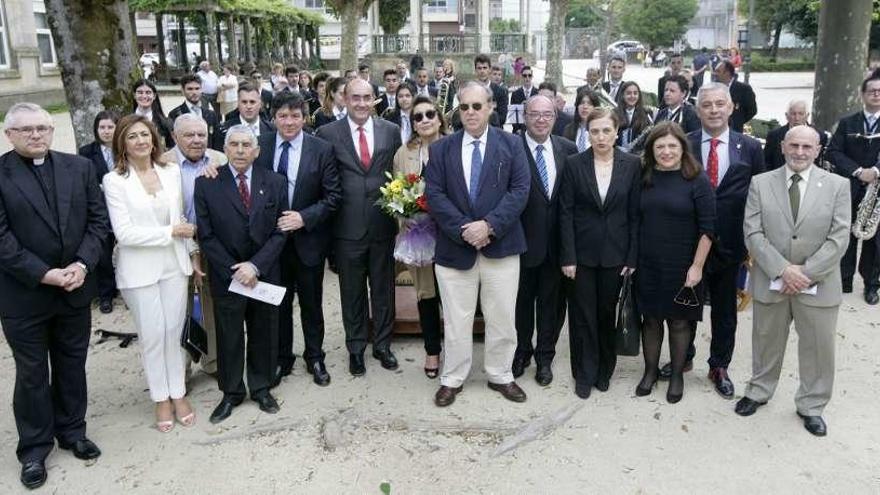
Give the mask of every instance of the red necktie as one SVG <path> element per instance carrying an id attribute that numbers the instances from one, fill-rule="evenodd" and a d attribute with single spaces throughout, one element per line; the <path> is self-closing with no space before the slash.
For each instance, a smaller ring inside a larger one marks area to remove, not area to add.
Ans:
<path id="1" fill-rule="evenodd" d="M 243 173 L 239 173 L 237 177 L 239 181 L 238 188 L 241 199 L 245 209 L 245 211 L 249 213 L 250 207 L 250 199 L 251 201 L 246 175 Z"/>
<path id="2" fill-rule="evenodd" d="M 359 146 L 360 160 L 365 170 L 369 170 L 371 163 L 371 158 L 369 149 L 364 129 L 363 127 L 358 127 L 359 135 Z"/>
<path id="3" fill-rule="evenodd" d="M 707 173 L 711 184 L 713 188 L 717 188 L 718 183 L 719 163 L 717 148 L 721 140 L 713 137 L 710 141 L 710 149 L 707 164 Z"/>

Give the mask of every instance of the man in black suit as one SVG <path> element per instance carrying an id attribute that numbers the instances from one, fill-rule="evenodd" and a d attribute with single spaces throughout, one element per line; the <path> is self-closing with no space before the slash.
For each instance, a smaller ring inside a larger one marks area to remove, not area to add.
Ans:
<path id="1" fill-rule="evenodd" d="M 491 70 L 491 62 L 489 57 L 484 54 L 479 54 L 474 59 L 474 65 L 476 80 L 491 91 L 495 105 L 496 124 L 492 124 L 503 128 L 506 121 L 508 106 L 508 93 L 506 89 L 495 83 L 490 80 Z"/>
<path id="2" fill-rule="evenodd" d="M 341 199 L 341 188 L 331 145 L 302 131 L 309 106 L 299 95 L 287 94 L 275 97 L 272 110 L 277 131 L 260 136 L 260 155 L 254 165 L 276 172 L 287 182 L 287 201 L 278 227 L 288 235 L 281 258 L 281 280 L 287 291 L 279 309 L 278 368 L 274 380 L 276 386 L 283 377 L 290 374 L 295 360 L 293 352 L 293 296 L 298 295 L 305 348 L 303 355 L 307 369 L 316 384 L 326 387 L 331 381 L 324 363 L 323 341 L 324 337 L 324 318 L 322 305 L 324 264 L 332 237 L 332 223 L 333 215 Z"/>
<path id="3" fill-rule="evenodd" d="M 864 136 L 876 134 L 880 125 L 880 72 L 876 71 L 862 82 L 861 88 L 862 110 L 845 116 L 840 120 L 828 146 L 829 159 L 835 166 L 836 173 L 850 180 L 852 204 L 852 219 L 855 224 L 859 206 L 866 192 L 868 185 L 876 181 L 880 172 L 878 165 L 880 154 L 880 139 L 865 139 Z M 870 305 L 878 304 L 878 288 L 880 288 L 880 260 L 878 254 L 878 240 L 876 235 L 862 241 L 861 255 L 858 261 L 858 271 L 864 282 L 864 298 Z M 850 293 L 853 289 L 853 280 L 856 269 L 856 257 L 859 240 L 851 234 L 847 251 L 841 261 L 841 270 L 843 293 Z"/>
<path id="4" fill-rule="evenodd" d="M 673 78 L 679 75 L 683 67 L 683 55 L 677 52 L 672 54 L 669 61 L 669 65 L 663 76 L 658 80 L 657 93 L 659 101 L 659 108 L 662 109 L 667 105 L 664 98 L 666 83 L 669 79 Z"/>
<path id="5" fill-rule="evenodd" d="M 416 91 L 416 95 L 423 95 L 428 96 L 433 99 L 437 97 L 437 87 L 430 85 L 428 70 L 423 67 L 416 70 L 416 81 L 415 85 Z"/>
<path id="6" fill-rule="evenodd" d="M 277 356 L 278 307 L 229 291 L 232 280 L 246 287 L 253 288 L 261 281 L 277 285 L 281 283 L 280 257 L 286 238 L 277 225 L 287 202 L 287 184 L 283 178 L 262 167 L 254 167 L 253 163 L 260 153 L 257 138 L 247 125 L 229 127 L 225 140 L 225 150 L 230 166 L 220 168 L 217 179 L 196 178 L 194 196 L 200 249 L 207 257 L 217 333 L 218 367 L 218 381 L 223 397 L 212 413 L 210 421 L 216 424 L 228 418 L 235 407 L 242 403 L 247 393 L 243 376 L 246 363 L 247 383 L 251 399 L 258 403 L 260 410 L 270 414 L 278 413 L 279 407 L 270 390 L 275 371 Z M 245 326 L 247 330 L 247 342 L 245 347 Z"/>
<path id="7" fill-rule="evenodd" d="M 213 148 L 218 149 L 223 149 L 225 144 L 225 135 L 228 129 L 237 125 L 247 125 L 258 138 L 263 134 L 274 131 L 273 125 L 261 116 L 262 100 L 261 101 L 260 89 L 247 82 L 240 85 L 238 91 L 238 116 L 230 116 L 215 135 L 215 142 Z"/>
<path id="8" fill-rule="evenodd" d="M 172 122 L 179 116 L 186 113 L 192 113 L 202 118 L 207 123 L 208 127 L 209 143 L 212 143 L 212 147 L 218 150 L 223 149 L 216 142 L 216 133 L 219 132 L 220 124 L 217 116 L 214 111 L 206 107 L 202 107 L 202 100 L 201 81 L 197 75 L 193 74 L 187 74 L 181 77 L 180 83 L 185 100 L 181 105 L 171 110 L 169 117 Z"/>
<path id="9" fill-rule="evenodd" d="M 334 229 L 336 265 L 339 273 L 340 295 L 347 348 L 350 354 L 349 369 L 353 376 L 362 376 L 366 371 L 363 354 L 367 344 L 369 320 L 372 316 L 373 357 L 379 360 L 384 368 L 394 370 L 399 365 L 390 348 L 394 311 L 394 270 L 393 249 L 397 226 L 396 221 L 374 204 L 381 195 L 379 188 L 387 182 L 386 172 L 391 172 L 393 156 L 402 145 L 399 128 L 388 121 L 371 116 L 372 91 L 369 83 L 356 78 L 345 86 L 347 117 L 322 126 L 317 130 L 316 136 L 332 144 L 336 167 L 341 178 L 342 196 Z M 367 282 L 371 311 L 368 312 Z"/>
<path id="10" fill-rule="evenodd" d="M 734 349 L 737 320 L 737 280 L 740 269 L 747 256 L 743 233 L 745 205 L 752 177 L 764 171 L 763 153 L 759 142 L 730 128 L 729 121 L 733 106 L 728 89 L 724 83 L 710 83 L 702 86 L 698 94 L 697 111 L 703 128 L 688 135 L 690 152 L 701 162 L 715 192 L 716 216 L 716 238 L 704 268 L 703 281 L 711 300 L 711 347 L 708 362 L 710 369 L 709 376 L 719 394 L 727 400 L 734 397 L 734 386 L 727 373 Z M 692 322 L 692 341 L 688 351 L 685 371 L 692 369 L 692 362 L 695 351 L 693 342 L 696 332 L 696 322 Z M 666 366 L 661 372 L 661 378 L 667 378 Z"/>
<path id="11" fill-rule="evenodd" d="M 382 116 L 386 110 L 397 108 L 396 95 L 397 89 L 400 84 L 400 80 L 397 72 L 393 69 L 386 69 L 383 75 L 384 85 L 384 92 L 379 99 L 380 100 L 375 107 L 377 116 Z"/>
<path id="12" fill-rule="evenodd" d="M 12 352 L 16 367 L 13 409 L 19 436 L 17 456 L 22 465 L 20 481 L 28 488 L 40 487 L 46 479 L 45 459 L 54 448 L 56 438 L 61 449 L 70 450 L 80 459 L 94 459 L 101 455 L 98 447 L 86 437 L 87 388 L 85 367 L 91 324 L 90 302 L 96 294 L 95 277 L 90 273 L 98 263 L 109 228 L 108 216 L 92 165 L 86 158 L 50 150 L 54 129 L 50 114 L 33 103 L 17 103 L 10 108 L 4 119 L 4 131 L 14 150 L 0 156 L 0 290 L 0 324 Z"/>
<path id="13" fill-rule="evenodd" d="M 617 101 L 617 94 L 623 82 L 623 78 L 626 68 L 626 61 L 624 57 L 620 55 L 614 55 L 610 60 L 607 67 L 607 72 L 610 80 L 602 82 L 602 88 L 610 97 L 613 101 Z"/>
<path id="14" fill-rule="evenodd" d="M 374 94 L 374 98 L 378 98 L 380 94 L 379 86 L 371 82 L 371 69 L 369 64 L 360 64 L 358 68 L 357 76 L 371 85 Z M 348 79 L 348 77 L 345 78 Z"/>
<path id="15" fill-rule="evenodd" d="M 695 110 L 686 100 L 688 93 L 688 84 L 685 78 L 681 75 L 677 75 L 666 79 L 664 91 L 661 96 L 665 104 L 664 108 L 660 110 L 655 118 L 655 122 L 659 122 L 667 120 L 677 123 L 683 130 L 687 134 L 699 130 L 701 127 L 700 120 Z"/>
<path id="16" fill-rule="evenodd" d="M 785 158 L 782 152 L 782 142 L 786 134 L 792 127 L 800 125 L 809 125 L 809 115 L 808 104 L 802 100 L 792 100 L 788 105 L 785 115 L 787 123 L 780 127 L 769 132 L 767 135 L 764 147 L 765 164 L 768 171 L 781 167 L 785 164 Z M 814 128 L 820 136 L 820 152 L 815 164 L 820 165 L 826 147 L 828 143 L 828 134 L 819 130 Z"/>
<path id="17" fill-rule="evenodd" d="M 729 87 L 729 93 L 734 106 L 734 109 L 730 117 L 730 128 L 736 132 L 741 133 L 743 132 L 744 125 L 756 115 L 757 108 L 754 90 L 749 85 L 736 80 L 735 75 L 735 68 L 731 62 L 725 59 L 719 62 L 716 67 L 714 72 L 719 82 Z"/>
<path id="18" fill-rule="evenodd" d="M 529 66 L 524 66 L 521 73 L 523 83 L 521 87 L 516 89 L 510 96 L 509 105 L 522 105 L 529 98 L 537 94 L 539 90 L 533 84 L 533 69 Z M 519 124 L 515 123 L 512 125 L 514 133 L 525 130 L 525 124 L 523 123 Z M 524 122 L 524 115 L 520 115 L 521 122 Z"/>
<path id="19" fill-rule="evenodd" d="M 566 303 L 562 290 L 562 273 L 559 268 L 558 249 L 557 192 L 567 156 L 577 153 L 577 147 L 567 139 L 551 135 L 557 113 L 554 100 L 544 95 L 537 95 L 526 101 L 526 131 L 522 136 L 531 175 L 531 185 L 527 203 L 521 217 L 528 248 L 520 257 L 519 287 L 516 302 L 517 347 L 512 366 L 513 377 L 519 378 L 534 356 L 537 367 L 535 379 L 542 386 L 549 385 L 553 378 L 551 365 L 555 354 L 555 348 L 564 319 Z M 533 350 L 532 337 L 537 326 L 537 344 Z"/>
<path id="20" fill-rule="evenodd" d="M 253 86 L 260 89 L 260 96 L 262 104 L 261 113 L 261 117 L 265 120 L 270 120 L 272 100 L 274 96 L 274 92 L 266 88 L 263 84 L 263 80 L 261 71 L 254 69 L 256 70 L 251 71 L 250 76 Z"/>
<path id="21" fill-rule="evenodd" d="M 566 127 L 573 121 L 572 117 L 561 110 L 560 106 L 564 104 L 564 100 L 558 97 L 555 84 L 548 82 L 544 82 L 539 85 L 538 95 L 542 95 L 551 100 L 554 104 L 555 114 L 555 122 L 552 127 L 551 134 L 555 136 L 562 136 Z M 528 119 L 526 122 L 528 129 Z"/>

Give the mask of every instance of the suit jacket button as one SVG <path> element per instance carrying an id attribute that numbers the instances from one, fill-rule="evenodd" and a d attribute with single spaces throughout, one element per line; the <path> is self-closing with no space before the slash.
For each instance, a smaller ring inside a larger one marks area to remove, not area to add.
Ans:
<path id="1" fill-rule="evenodd" d="M 799 238 L 796 236 L 797 235 L 793 236 L 792 237 L 793 240 L 797 240 Z"/>

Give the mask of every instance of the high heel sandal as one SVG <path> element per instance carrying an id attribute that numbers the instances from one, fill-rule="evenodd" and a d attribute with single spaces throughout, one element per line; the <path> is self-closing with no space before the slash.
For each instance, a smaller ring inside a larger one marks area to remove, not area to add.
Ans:
<path id="1" fill-rule="evenodd" d="M 641 397 L 646 396 L 651 394 L 659 378 L 659 371 L 658 369 L 653 380 L 648 387 L 642 387 L 640 382 L 637 386 L 635 390 L 636 396 Z M 644 375 L 642 381 L 644 381 Z"/>
<path id="2" fill-rule="evenodd" d="M 157 410 L 156 414 L 157 418 L 155 424 L 158 431 L 162 433 L 168 433 L 173 429 L 174 425 L 174 420 L 172 415 L 172 419 L 167 420 L 163 420 L 159 419 L 158 404 L 157 406 Z"/>
<path id="3" fill-rule="evenodd" d="M 424 372 L 426 376 L 430 379 L 436 379 L 439 374 L 439 366 L 434 368 L 430 368 L 426 367 L 424 367 Z M 438 359 L 438 364 L 439 362 L 439 357 Z"/>
<path id="4" fill-rule="evenodd" d="M 192 427 L 195 423 L 195 411 L 190 406 L 190 413 L 182 417 L 177 415 L 176 410 L 176 405 L 175 408 L 175 417 L 176 421 L 182 425 L 182 426 L 187 428 Z"/>

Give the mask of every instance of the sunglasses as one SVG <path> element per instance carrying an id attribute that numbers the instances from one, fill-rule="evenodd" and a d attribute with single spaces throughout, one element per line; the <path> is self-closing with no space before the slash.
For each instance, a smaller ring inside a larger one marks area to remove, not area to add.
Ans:
<path id="1" fill-rule="evenodd" d="M 693 287 L 689 287 L 683 286 L 678 292 L 674 299 L 674 303 L 688 307 L 695 307 L 700 306 L 700 302 L 697 296 L 696 292 Z"/>
<path id="2" fill-rule="evenodd" d="M 464 103 L 459 105 L 460 112 L 466 112 L 472 108 L 476 111 L 480 111 L 483 107 L 482 103 L 476 102 L 478 103 L 468 104 Z"/>
<path id="3" fill-rule="evenodd" d="M 437 116 L 437 112 L 434 110 L 429 110 L 423 113 L 414 113 L 412 117 L 415 123 L 421 122 L 424 118 L 428 120 L 433 120 Z"/>
<path id="4" fill-rule="evenodd" d="M 522 74 L 522 77 L 527 78 L 532 78 L 533 75 L 531 74 L 524 74 L 526 73 Z"/>

